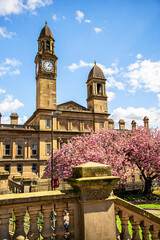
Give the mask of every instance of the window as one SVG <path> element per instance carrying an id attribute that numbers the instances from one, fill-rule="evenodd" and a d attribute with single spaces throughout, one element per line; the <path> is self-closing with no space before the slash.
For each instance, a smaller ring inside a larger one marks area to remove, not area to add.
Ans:
<path id="1" fill-rule="evenodd" d="M 22 164 L 17 164 L 17 172 L 22 173 Z"/>
<path id="2" fill-rule="evenodd" d="M 46 155 L 50 155 L 50 144 L 46 144 Z"/>
<path id="3" fill-rule="evenodd" d="M 9 156 L 10 154 L 10 144 L 5 144 L 5 156 Z"/>
<path id="4" fill-rule="evenodd" d="M 49 50 L 50 50 L 50 42 L 48 40 L 46 43 L 46 49 Z"/>
<path id="5" fill-rule="evenodd" d="M 10 165 L 5 165 L 4 168 L 4 170 L 10 172 Z"/>
<path id="6" fill-rule="evenodd" d="M 91 96 L 92 92 L 92 85 L 90 85 L 89 89 L 89 93 Z"/>
<path id="7" fill-rule="evenodd" d="M 36 173 L 37 171 L 37 164 L 32 164 L 32 172 Z"/>
<path id="8" fill-rule="evenodd" d="M 46 120 L 46 127 L 49 128 L 50 126 L 50 120 Z"/>
<path id="9" fill-rule="evenodd" d="M 136 176 L 132 175 L 132 182 L 135 182 L 135 177 Z"/>
<path id="10" fill-rule="evenodd" d="M 139 177 L 141 181 L 143 180 L 142 175 L 139 176 Z"/>
<path id="11" fill-rule="evenodd" d="M 99 123 L 101 129 L 102 128 L 104 127 L 104 123 Z"/>
<path id="12" fill-rule="evenodd" d="M 47 75 L 47 79 L 49 79 L 50 75 L 48 73 Z M 47 87 L 49 88 L 49 84 Z"/>
<path id="13" fill-rule="evenodd" d="M 97 94 L 101 94 L 102 96 L 102 85 L 98 83 L 97 86 Z"/>
<path id="14" fill-rule="evenodd" d="M 49 105 L 49 101 L 47 101 L 48 107 Z"/>
<path id="15" fill-rule="evenodd" d="M 17 154 L 18 156 L 22 156 L 22 144 L 17 144 Z"/>
<path id="16" fill-rule="evenodd" d="M 32 154 L 33 156 L 37 155 L 37 146 L 38 145 L 34 144 L 32 146 Z"/>

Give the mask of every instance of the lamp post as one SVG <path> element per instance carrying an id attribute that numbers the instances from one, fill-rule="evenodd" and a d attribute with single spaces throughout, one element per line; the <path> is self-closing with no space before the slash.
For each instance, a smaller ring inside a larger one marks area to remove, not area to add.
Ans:
<path id="1" fill-rule="evenodd" d="M 51 116 L 51 190 L 53 190 L 53 184 L 54 186 L 53 181 L 53 169 L 54 171 L 53 166 L 53 114 L 57 115 L 55 114 L 60 114 L 63 112 L 56 110 L 58 111 L 56 111 L 53 113 L 52 111 Z M 54 189 L 55 191 L 55 186 Z"/>

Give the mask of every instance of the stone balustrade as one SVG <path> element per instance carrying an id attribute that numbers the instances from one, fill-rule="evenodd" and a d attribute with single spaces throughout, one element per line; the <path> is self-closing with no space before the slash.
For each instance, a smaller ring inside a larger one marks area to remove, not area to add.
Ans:
<path id="1" fill-rule="evenodd" d="M 116 197 L 112 198 L 114 202 L 116 215 L 121 222 L 121 231 L 120 231 L 117 226 L 117 239 L 124 240 L 130 240 L 128 239 L 137 240 L 142 240 L 140 239 L 147 240 L 151 239 L 154 240 L 159 240 L 160 238 L 160 218 L 159 218 L 145 210 L 134 205 L 129 203 L 128 202 Z M 129 222 L 132 228 L 132 237 L 129 235 L 129 228 L 128 228 L 129 224 Z M 150 234 L 150 239 L 149 237 Z"/>
<path id="2" fill-rule="evenodd" d="M 73 168 L 73 178 L 67 179 L 73 188 L 73 190 L 61 191 L 53 191 L 26 193 L 22 193 L 3 195 L 0 196 L 0 240 L 38 240 L 51 240 L 49 239 L 58 240 L 66 239 L 75 240 L 114 240 L 118 239 L 123 240 L 133 239 L 140 240 L 139 229 L 140 228 L 142 232 L 143 240 L 149 240 L 149 232 L 153 240 L 158 240 L 160 231 L 160 219 L 152 214 L 125 201 L 113 196 L 113 188 L 120 178 L 111 176 L 111 167 L 100 164 L 92 163 L 88 163 Z M 69 233 L 64 227 L 64 211 L 66 209 L 69 217 Z M 121 220 L 121 229 L 116 228 L 116 220 L 115 216 L 118 216 L 120 222 Z M 131 222 L 133 235 L 131 236 L 128 229 L 128 221 Z"/>
<path id="3" fill-rule="evenodd" d="M 19 183 L 18 183 L 11 179 L 8 179 L 8 186 L 10 191 L 14 193 L 22 193 L 23 191 L 23 186 Z"/>

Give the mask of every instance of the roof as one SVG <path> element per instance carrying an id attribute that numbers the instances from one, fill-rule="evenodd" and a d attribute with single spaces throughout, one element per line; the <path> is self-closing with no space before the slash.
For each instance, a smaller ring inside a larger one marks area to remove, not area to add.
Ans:
<path id="1" fill-rule="evenodd" d="M 103 72 L 100 67 L 99 68 L 96 64 L 96 61 L 94 65 L 94 66 L 91 70 L 88 76 L 88 80 L 95 78 L 105 79 L 104 73 Z"/>
<path id="2" fill-rule="evenodd" d="M 85 110 L 87 109 L 83 106 L 73 101 L 70 101 L 57 105 L 58 109 L 59 108 L 70 110 Z"/>
<path id="3" fill-rule="evenodd" d="M 52 37 L 53 39 L 53 35 L 52 32 L 48 26 L 46 21 L 45 25 L 41 31 L 41 34 L 40 32 L 39 38 L 44 37 L 48 36 L 46 37 Z"/>

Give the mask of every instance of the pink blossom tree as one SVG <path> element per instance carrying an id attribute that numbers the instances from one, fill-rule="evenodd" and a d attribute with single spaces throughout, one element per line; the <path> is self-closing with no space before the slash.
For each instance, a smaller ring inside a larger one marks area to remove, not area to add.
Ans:
<path id="1" fill-rule="evenodd" d="M 108 165 L 111 165 L 112 171 L 112 175 L 119 176 L 121 177 L 121 182 L 126 179 L 128 174 L 126 170 L 128 167 L 133 168 L 129 161 L 125 161 L 125 154 L 123 150 L 125 145 L 125 141 L 126 135 L 115 130 L 109 130 L 106 128 L 102 129 L 97 133 L 92 132 L 89 134 L 85 134 L 80 136 L 74 137 L 67 142 L 63 144 L 63 149 L 54 151 L 54 160 L 53 158 L 54 166 L 54 177 L 64 178 L 71 177 L 72 173 L 72 169 L 74 166 L 82 164 L 91 161 Z M 51 165 L 49 160 L 45 170 L 45 175 L 50 175 L 51 169 Z"/>
<path id="2" fill-rule="evenodd" d="M 138 127 L 135 131 L 126 132 L 126 138 L 124 150 L 126 160 L 131 162 L 131 164 L 136 165 L 140 171 L 142 175 L 145 182 L 145 193 L 149 194 L 151 193 L 151 189 L 152 183 L 154 179 L 157 179 L 157 181 L 160 181 L 160 132 L 156 129 L 150 129 L 152 130 L 142 127 Z"/>

